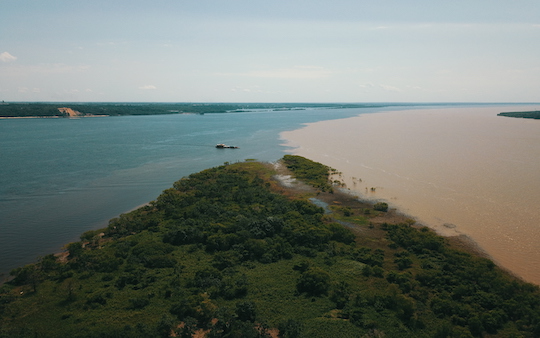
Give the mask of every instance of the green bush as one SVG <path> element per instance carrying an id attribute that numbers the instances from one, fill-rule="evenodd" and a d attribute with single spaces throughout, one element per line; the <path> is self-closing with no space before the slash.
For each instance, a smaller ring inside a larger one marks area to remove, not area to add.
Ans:
<path id="1" fill-rule="evenodd" d="M 389 207 L 387 203 L 383 202 L 377 202 L 373 207 L 374 210 L 378 211 L 387 212 Z"/>
<path id="2" fill-rule="evenodd" d="M 238 319 L 242 321 L 246 321 L 255 322 L 256 314 L 256 306 L 254 302 L 250 301 L 245 301 L 236 304 L 236 310 L 235 312 Z"/>
<path id="3" fill-rule="evenodd" d="M 311 296 L 318 296 L 327 294 L 328 290 L 330 286 L 330 275 L 325 271 L 318 267 L 314 267 L 309 269 L 302 273 L 297 283 L 297 290 L 301 293 L 305 293 Z"/>
<path id="4" fill-rule="evenodd" d="M 292 171 L 295 177 L 323 191 L 332 191 L 332 187 L 329 181 L 329 175 L 330 167 L 324 165 L 320 163 L 312 161 L 303 157 L 295 155 L 284 155 L 283 160 L 288 169 Z"/>

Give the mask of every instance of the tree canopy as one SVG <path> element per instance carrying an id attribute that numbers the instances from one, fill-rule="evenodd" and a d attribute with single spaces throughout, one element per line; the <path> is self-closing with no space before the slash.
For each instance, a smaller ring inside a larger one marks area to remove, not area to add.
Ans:
<path id="1" fill-rule="evenodd" d="M 522 282 L 502 271 L 491 261 L 455 249 L 443 238 L 426 228 L 412 226 L 410 222 L 370 224 L 371 213 L 366 214 L 363 206 L 337 209 L 330 215 L 308 201 L 306 196 L 288 192 L 273 179 L 273 166 L 256 162 L 244 162 L 208 169 L 179 180 L 148 205 L 111 220 L 106 228 L 81 234 L 81 241 L 69 244 L 64 255 L 47 255 L 35 263 L 13 270 L 13 279 L 0 288 L 0 337 L 148 337 L 191 336 L 196 333 L 212 337 L 265 337 L 277 332 L 283 337 L 371 336 L 404 337 L 449 337 L 500 336 L 538 337 L 540 333 L 540 293 L 538 287 Z M 317 173 L 310 176 L 316 181 L 327 176 L 318 164 L 302 159 L 294 158 L 303 165 L 293 171 Z"/>

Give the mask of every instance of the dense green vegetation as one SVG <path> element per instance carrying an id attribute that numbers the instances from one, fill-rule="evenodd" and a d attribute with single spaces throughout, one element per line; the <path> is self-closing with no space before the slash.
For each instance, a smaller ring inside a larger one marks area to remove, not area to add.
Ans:
<path id="1" fill-rule="evenodd" d="M 282 337 L 473 337 L 477 336 L 536 337 L 540 336 L 540 292 L 538 287 L 520 281 L 502 272 L 490 261 L 452 248 L 445 240 L 426 228 L 416 228 L 408 222 L 402 224 L 372 223 L 364 206 L 339 206 L 330 216 L 301 196 L 285 190 L 272 179 L 273 167 L 253 161 L 208 169 L 177 181 L 149 205 L 111 220 L 107 228 L 83 233 L 80 241 L 67 245 L 69 255 L 63 259 L 50 255 L 41 258 L 38 263 L 19 268 L 12 272 L 14 279 L 0 288 L 0 337 L 167 337 L 171 335 L 190 337 L 195 331 L 210 337 L 261 337 L 278 334 Z M 293 172 L 314 174 L 322 165 L 294 157 Z M 328 173 L 328 169 L 319 178 L 311 177 L 317 182 Z M 385 211 L 372 211 L 378 215 Z"/>
<path id="2" fill-rule="evenodd" d="M 498 114 L 498 116 L 502 116 L 520 118 L 540 119 L 540 111 L 527 111 L 523 112 L 503 112 Z"/>
<path id="3" fill-rule="evenodd" d="M 146 115 L 167 114 L 190 113 L 196 114 L 215 113 L 236 112 L 247 111 L 255 109 L 282 110 L 295 110 L 309 108 L 360 108 L 377 106 L 370 104 L 323 104 L 301 103 L 201 103 L 2 103 L 0 106 L 0 117 L 66 117 L 68 114 L 61 113 L 58 108 L 68 107 L 84 115 L 106 115 L 110 116 L 129 115 Z"/>
<path id="4" fill-rule="evenodd" d="M 287 168 L 293 172 L 296 178 L 321 190 L 322 191 L 332 191 L 332 186 L 329 181 L 330 171 L 336 171 L 333 169 L 320 163 L 314 162 L 301 156 L 293 155 L 284 155 L 283 161 Z"/>
<path id="5" fill-rule="evenodd" d="M 59 107 L 64 107 L 63 105 L 41 104 L 35 103 L 30 104 L 0 104 L 0 117 L 27 117 L 31 116 L 42 117 L 62 117 L 65 115 L 58 110 Z"/>

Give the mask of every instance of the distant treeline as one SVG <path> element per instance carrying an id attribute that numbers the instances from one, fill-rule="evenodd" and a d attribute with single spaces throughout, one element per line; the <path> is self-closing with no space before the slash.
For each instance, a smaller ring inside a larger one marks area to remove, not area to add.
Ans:
<path id="1" fill-rule="evenodd" d="M 502 116 L 520 118 L 539 119 L 540 119 L 540 111 L 526 111 L 524 112 L 503 112 L 498 114 L 498 116 Z"/>
<path id="2" fill-rule="evenodd" d="M 75 111 L 79 112 L 81 116 L 90 115 L 106 115 L 110 116 L 129 115 L 147 115 L 170 114 L 189 113 L 196 114 L 238 112 L 247 111 L 257 109 L 282 110 L 298 110 L 310 108 L 353 108 L 372 107 L 378 105 L 372 104 L 325 104 L 303 103 L 77 103 L 62 102 L 58 103 L 0 103 L 0 117 L 67 117 L 68 115 L 59 111 L 59 108 L 70 108 Z"/>

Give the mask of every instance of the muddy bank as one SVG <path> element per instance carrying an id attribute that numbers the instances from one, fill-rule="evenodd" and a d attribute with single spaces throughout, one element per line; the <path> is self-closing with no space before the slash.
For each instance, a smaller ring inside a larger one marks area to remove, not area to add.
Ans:
<path id="1" fill-rule="evenodd" d="M 507 111 L 508 107 L 482 107 L 415 110 L 369 114 L 346 119 L 314 123 L 295 131 L 281 133 L 286 145 L 295 147 L 293 153 L 336 168 L 341 174 L 336 179 L 363 198 L 374 201 L 383 200 L 443 235 L 469 238 L 480 246 L 497 264 L 530 282 L 540 285 L 540 210 L 536 207 L 540 202 L 540 161 L 540 121 L 497 117 L 498 112 Z M 531 107 L 515 107 L 516 110 L 525 110 Z"/>

